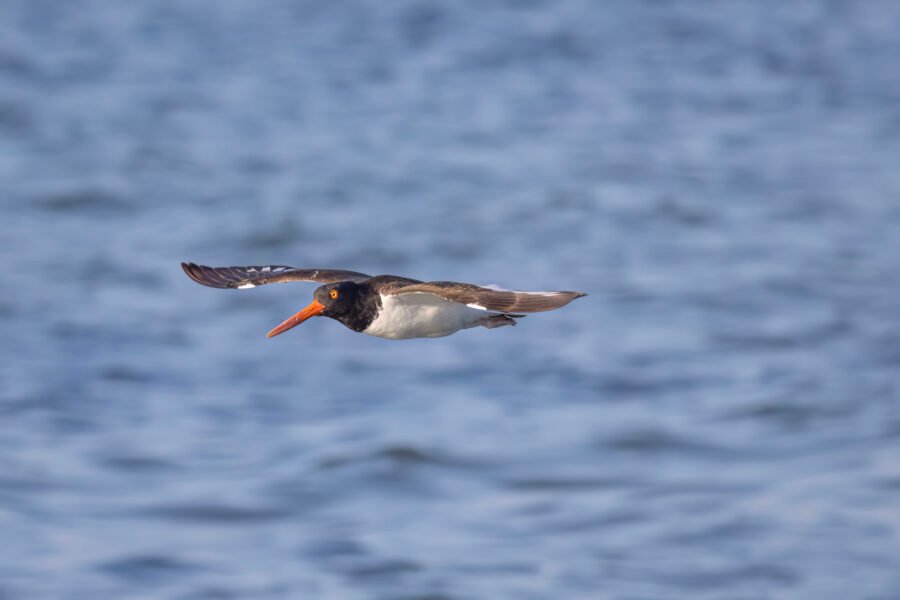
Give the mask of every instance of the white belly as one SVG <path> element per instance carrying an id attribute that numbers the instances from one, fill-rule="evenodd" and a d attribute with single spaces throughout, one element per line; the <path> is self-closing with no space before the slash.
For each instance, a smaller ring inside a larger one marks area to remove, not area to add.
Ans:
<path id="1" fill-rule="evenodd" d="M 423 293 L 410 293 L 401 295 L 381 297 L 382 304 L 381 311 L 376 318 L 363 333 L 389 339 L 405 339 L 423 337 L 440 337 L 449 335 L 459 330 L 477 326 L 482 318 L 495 313 L 444 300 L 431 294 Z"/>

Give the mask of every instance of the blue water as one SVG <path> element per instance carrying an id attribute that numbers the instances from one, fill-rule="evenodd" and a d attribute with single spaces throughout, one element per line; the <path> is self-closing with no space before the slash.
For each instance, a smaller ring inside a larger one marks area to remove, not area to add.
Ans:
<path id="1" fill-rule="evenodd" d="M 0 248 L 4 259 L 0 316 L 0 598 L 636 599 L 737 598 L 900 598 L 900 6 L 897 2 L 431 2 L 7 1 L 0 3 Z M 444 339 L 395 342 L 361 336 L 322 318 L 268 341 L 266 331 L 309 302 L 313 288 L 302 283 L 233 293 L 196 286 L 179 270 L 181 259 L 216 265 L 267 264 L 341 268 L 534 289 L 580 289 L 591 294 L 560 311 L 530 316 L 514 328 L 469 330 Z"/>

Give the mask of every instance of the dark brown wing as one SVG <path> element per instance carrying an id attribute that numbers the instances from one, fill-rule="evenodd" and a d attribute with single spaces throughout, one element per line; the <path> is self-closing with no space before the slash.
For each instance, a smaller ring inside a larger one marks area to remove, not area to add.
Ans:
<path id="1" fill-rule="evenodd" d="M 182 268 L 191 279 L 200 284 L 211 287 L 224 289 L 231 288 L 247 289 L 271 283 L 277 283 L 301 281 L 324 283 L 329 283 L 341 281 L 361 281 L 369 279 L 369 275 L 351 271 L 327 269 L 299 269 L 287 266 L 274 265 L 268 266 L 220 267 L 203 266 L 192 263 L 182 263 Z"/>
<path id="2" fill-rule="evenodd" d="M 389 293 L 397 295 L 412 293 L 426 293 L 435 295 L 447 300 L 467 305 L 476 308 L 507 313 L 516 312 L 526 313 L 546 311 L 561 308 L 573 300 L 587 294 L 574 291 L 560 291 L 544 292 L 518 291 L 486 288 L 472 284 L 442 281 L 437 281 L 408 285 L 394 289 Z"/>

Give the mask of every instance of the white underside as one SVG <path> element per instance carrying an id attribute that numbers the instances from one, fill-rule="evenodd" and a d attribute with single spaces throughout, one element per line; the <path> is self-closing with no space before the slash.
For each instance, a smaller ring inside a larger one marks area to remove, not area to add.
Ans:
<path id="1" fill-rule="evenodd" d="M 445 300 L 432 294 L 418 292 L 398 295 L 381 296 L 382 307 L 377 317 L 363 333 L 389 339 L 404 339 L 424 337 L 443 337 L 460 330 L 478 326 L 485 317 L 498 313 Z"/>

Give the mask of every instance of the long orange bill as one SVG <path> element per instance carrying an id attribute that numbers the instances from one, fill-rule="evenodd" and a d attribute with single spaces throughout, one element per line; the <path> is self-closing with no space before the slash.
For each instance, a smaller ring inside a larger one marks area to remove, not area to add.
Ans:
<path id="1" fill-rule="evenodd" d="M 301 311 L 292 316 L 270 331 L 266 336 L 270 338 L 280 334 L 300 324 L 309 318 L 318 315 L 325 309 L 324 305 L 315 300 L 312 303 Z"/>

